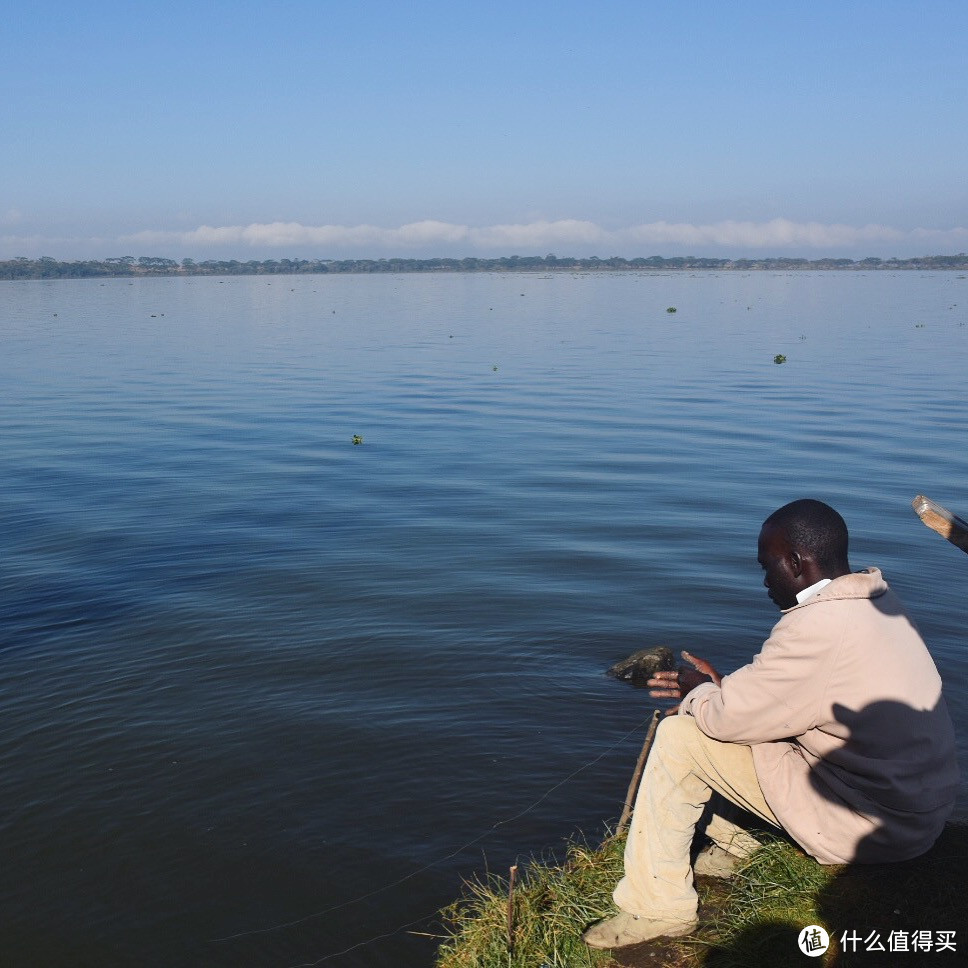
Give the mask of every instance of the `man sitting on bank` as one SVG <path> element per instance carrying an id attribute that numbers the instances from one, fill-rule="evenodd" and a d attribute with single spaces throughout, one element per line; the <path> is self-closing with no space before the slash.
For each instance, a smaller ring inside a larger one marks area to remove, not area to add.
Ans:
<path id="1" fill-rule="evenodd" d="M 714 793 L 786 832 L 821 863 L 905 861 L 932 847 L 952 809 L 959 782 L 952 725 L 943 699 L 941 679 L 922 639 L 877 568 L 852 574 L 848 559 L 848 532 L 841 515 L 821 501 L 799 500 L 779 509 L 766 520 L 759 535 L 758 556 L 768 594 L 783 614 L 753 662 L 723 677 L 705 661 L 682 653 L 695 668 L 654 674 L 651 695 L 681 699 L 677 714 L 662 720 L 639 790 L 625 851 L 625 873 L 613 895 L 620 914 L 590 927 L 583 937 L 592 948 L 612 948 L 694 931 L 698 904 L 689 857 L 697 824 Z M 705 833 L 721 848 L 739 856 L 751 850 L 750 836 L 718 815 L 712 818 Z"/>

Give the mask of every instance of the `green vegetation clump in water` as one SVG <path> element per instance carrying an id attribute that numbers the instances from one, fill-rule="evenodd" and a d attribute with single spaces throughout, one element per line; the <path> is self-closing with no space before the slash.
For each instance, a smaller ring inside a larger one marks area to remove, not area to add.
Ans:
<path id="1" fill-rule="evenodd" d="M 776 364 L 781 364 L 786 363 L 787 359 L 786 355 L 782 354 L 775 354 L 773 362 Z"/>
<path id="2" fill-rule="evenodd" d="M 666 312 L 672 314 L 677 312 L 677 307 L 671 306 L 666 309 Z"/>
<path id="3" fill-rule="evenodd" d="M 363 437 L 357 434 L 353 434 L 352 441 L 353 445 L 362 445 L 364 441 Z"/>

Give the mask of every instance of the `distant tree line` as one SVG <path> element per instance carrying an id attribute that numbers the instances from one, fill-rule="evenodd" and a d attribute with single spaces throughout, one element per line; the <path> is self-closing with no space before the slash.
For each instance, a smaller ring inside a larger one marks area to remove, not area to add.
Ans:
<path id="1" fill-rule="evenodd" d="M 659 256 L 628 259 L 617 257 L 603 259 L 598 257 L 514 256 L 497 258 L 363 259 L 329 260 L 286 259 L 257 261 L 181 259 L 181 263 L 169 258 L 121 256 L 103 259 L 66 262 L 47 257 L 32 259 L 22 257 L 0 262 L 0 279 L 37 279 L 165 276 L 333 274 L 358 273 L 447 272 L 688 270 L 857 270 L 968 269 L 968 255 L 961 253 L 953 256 L 934 255 L 908 259 L 867 258 L 860 260 L 826 258 L 818 259 L 775 257 L 759 259 L 730 259 L 687 256 L 666 258 Z"/>

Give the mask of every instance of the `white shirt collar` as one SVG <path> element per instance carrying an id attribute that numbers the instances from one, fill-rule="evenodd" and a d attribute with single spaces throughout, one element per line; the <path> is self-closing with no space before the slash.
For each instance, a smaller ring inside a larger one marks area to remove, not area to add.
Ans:
<path id="1" fill-rule="evenodd" d="M 808 600 L 814 595 L 831 582 L 831 579 L 824 578 L 812 585 L 802 590 L 796 594 L 797 603 L 802 604 Z"/>

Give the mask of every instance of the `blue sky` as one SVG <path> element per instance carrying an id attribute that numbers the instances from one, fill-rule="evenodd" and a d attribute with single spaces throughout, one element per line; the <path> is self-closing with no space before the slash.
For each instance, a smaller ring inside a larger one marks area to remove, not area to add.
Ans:
<path id="1" fill-rule="evenodd" d="M 965 0 L 794 2 L 654 0 L 443 2 L 437 0 L 143 3 L 51 1 L 7 10 L 0 36 L 0 257 L 84 258 L 119 255 L 249 259 L 546 254 L 585 256 L 711 255 L 904 256 L 968 251 L 968 4 Z"/>

